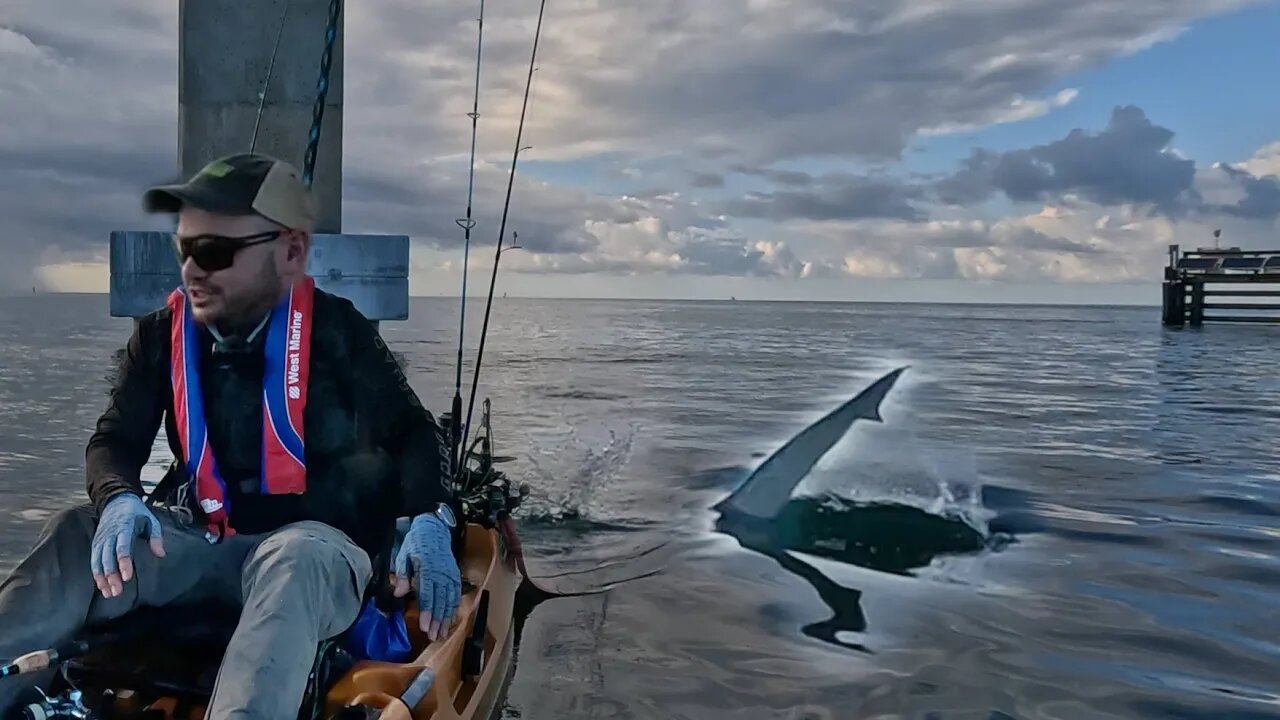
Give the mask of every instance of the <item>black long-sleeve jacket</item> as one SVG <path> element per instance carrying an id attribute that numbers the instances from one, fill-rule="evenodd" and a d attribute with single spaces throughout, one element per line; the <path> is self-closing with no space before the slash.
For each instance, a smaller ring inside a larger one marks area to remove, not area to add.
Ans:
<path id="1" fill-rule="evenodd" d="M 257 491 L 262 449 L 262 385 L 264 332 L 241 353 L 214 353 L 212 336 L 201 328 L 201 378 L 210 446 L 228 489 L 230 524 L 240 533 L 263 533 L 299 520 L 318 520 L 343 531 L 372 556 L 381 549 L 397 517 L 430 512 L 448 497 L 448 450 L 442 428 L 420 402 L 374 325 L 344 298 L 315 289 L 308 398 L 303 415 L 307 491 L 300 495 L 263 495 Z M 109 497 L 124 490 L 141 495 L 140 470 L 148 459 L 162 419 L 175 464 L 169 473 L 181 473 L 175 488 L 185 480 L 170 378 L 170 310 L 166 307 L 141 318 L 128 342 L 109 401 L 86 448 L 87 492 L 100 513 Z M 192 491 L 185 503 L 198 518 L 203 517 Z"/>

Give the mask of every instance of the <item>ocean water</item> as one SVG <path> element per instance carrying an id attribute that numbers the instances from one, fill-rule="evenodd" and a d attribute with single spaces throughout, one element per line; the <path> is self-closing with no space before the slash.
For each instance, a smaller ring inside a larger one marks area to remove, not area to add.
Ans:
<path id="1" fill-rule="evenodd" d="M 709 302 L 538 301 L 496 299 L 478 396 L 492 398 L 496 452 L 517 457 L 503 468 L 533 489 L 519 522 L 534 573 L 585 585 L 646 574 L 601 596 L 555 600 L 537 608 L 528 621 L 502 716 L 512 718 L 1178 718 L 1280 718 L 1280 501 L 1278 328 L 1223 326 L 1173 332 L 1159 327 L 1158 309 Z M 114 353 L 127 339 L 130 321 L 108 318 L 105 296 L 41 296 L 0 300 L 0 572 L 16 563 L 51 511 L 83 497 L 83 446 L 106 397 Z M 712 507 L 764 454 L 887 371 L 909 366 L 882 406 L 883 423 L 859 423 L 800 486 L 784 535 L 765 542 L 719 529 Z M 382 326 L 425 403 L 443 412 L 453 394 L 457 301 L 415 298 L 410 320 Z M 483 306 L 474 302 L 468 312 L 468 359 L 472 360 Z M 147 474 L 156 476 L 166 458 L 157 450 Z"/>

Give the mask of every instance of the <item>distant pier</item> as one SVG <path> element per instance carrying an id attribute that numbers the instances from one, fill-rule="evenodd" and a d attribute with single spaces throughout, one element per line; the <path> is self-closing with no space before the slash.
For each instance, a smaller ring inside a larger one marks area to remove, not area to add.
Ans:
<path id="1" fill-rule="evenodd" d="M 1199 327 L 1206 323 L 1247 323 L 1280 324 L 1280 250 L 1242 250 L 1238 248 L 1203 248 L 1182 252 L 1177 244 L 1169 246 L 1169 262 L 1164 275 L 1162 324 L 1171 327 Z"/>

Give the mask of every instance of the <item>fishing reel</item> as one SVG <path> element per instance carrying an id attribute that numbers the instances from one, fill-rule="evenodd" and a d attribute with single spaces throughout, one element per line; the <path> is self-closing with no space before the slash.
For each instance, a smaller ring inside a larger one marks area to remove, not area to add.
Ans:
<path id="1" fill-rule="evenodd" d="M 517 509 L 530 492 L 529 486 L 523 482 L 519 487 L 516 493 L 512 493 L 511 481 L 503 476 L 501 484 L 488 487 L 488 492 L 482 501 L 475 504 L 472 508 L 477 516 L 476 522 L 487 528 L 494 527 Z"/>
<path id="2" fill-rule="evenodd" d="M 96 720 L 100 717 L 84 705 L 82 693 L 78 690 L 69 690 L 63 694 L 51 698 L 38 688 L 32 688 L 40 697 L 25 705 L 14 710 L 8 717 L 14 720 Z"/>
<path id="3" fill-rule="evenodd" d="M 484 399 L 478 433 L 462 456 L 455 483 L 455 497 L 460 508 L 463 523 L 473 522 L 487 528 L 493 528 L 518 508 L 530 492 L 529 486 L 523 483 L 513 489 L 511 481 L 496 465 L 513 461 L 515 457 L 495 455 L 492 441 L 491 404 L 490 399 Z M 448 426 L 453 418 L 447 414 L 442 416 L 442 421 Z"/>

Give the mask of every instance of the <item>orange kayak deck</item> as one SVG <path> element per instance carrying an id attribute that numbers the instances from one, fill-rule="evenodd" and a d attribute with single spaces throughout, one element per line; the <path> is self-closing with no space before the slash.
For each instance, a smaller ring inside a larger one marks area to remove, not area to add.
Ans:
<path id="1" fill-rule="evenodd" d="M 461 566 L 462 579 L 473 585 L 464 592 L 452 626 L 443 638 L 432 643 L 418 628 L 418 610 L 412 602 L 406 610 L 406 621 L 415 658 L 403 664 L 361 660 L 331 687 L 326 697 L 325 717 L 331 715 L 344 706 L 358 704 L 377 708 L 404 707 L 398 699 L 425 667 L 434 671 L 434 683 L 425 697 L 412 708 L 412 720 L 485 720 L 495 711 L 510 678 L 513 656 L 515 596 L 522 578 L 509 560 L 500 532 L 471 523 L 467 528 Z M 468 636 L 472 633 L 481 596 L 487 592 L 488 602 L 483 639 L 484 652 L 481 672 L 473 677 L 463 677 L 463 654 Z"/>

